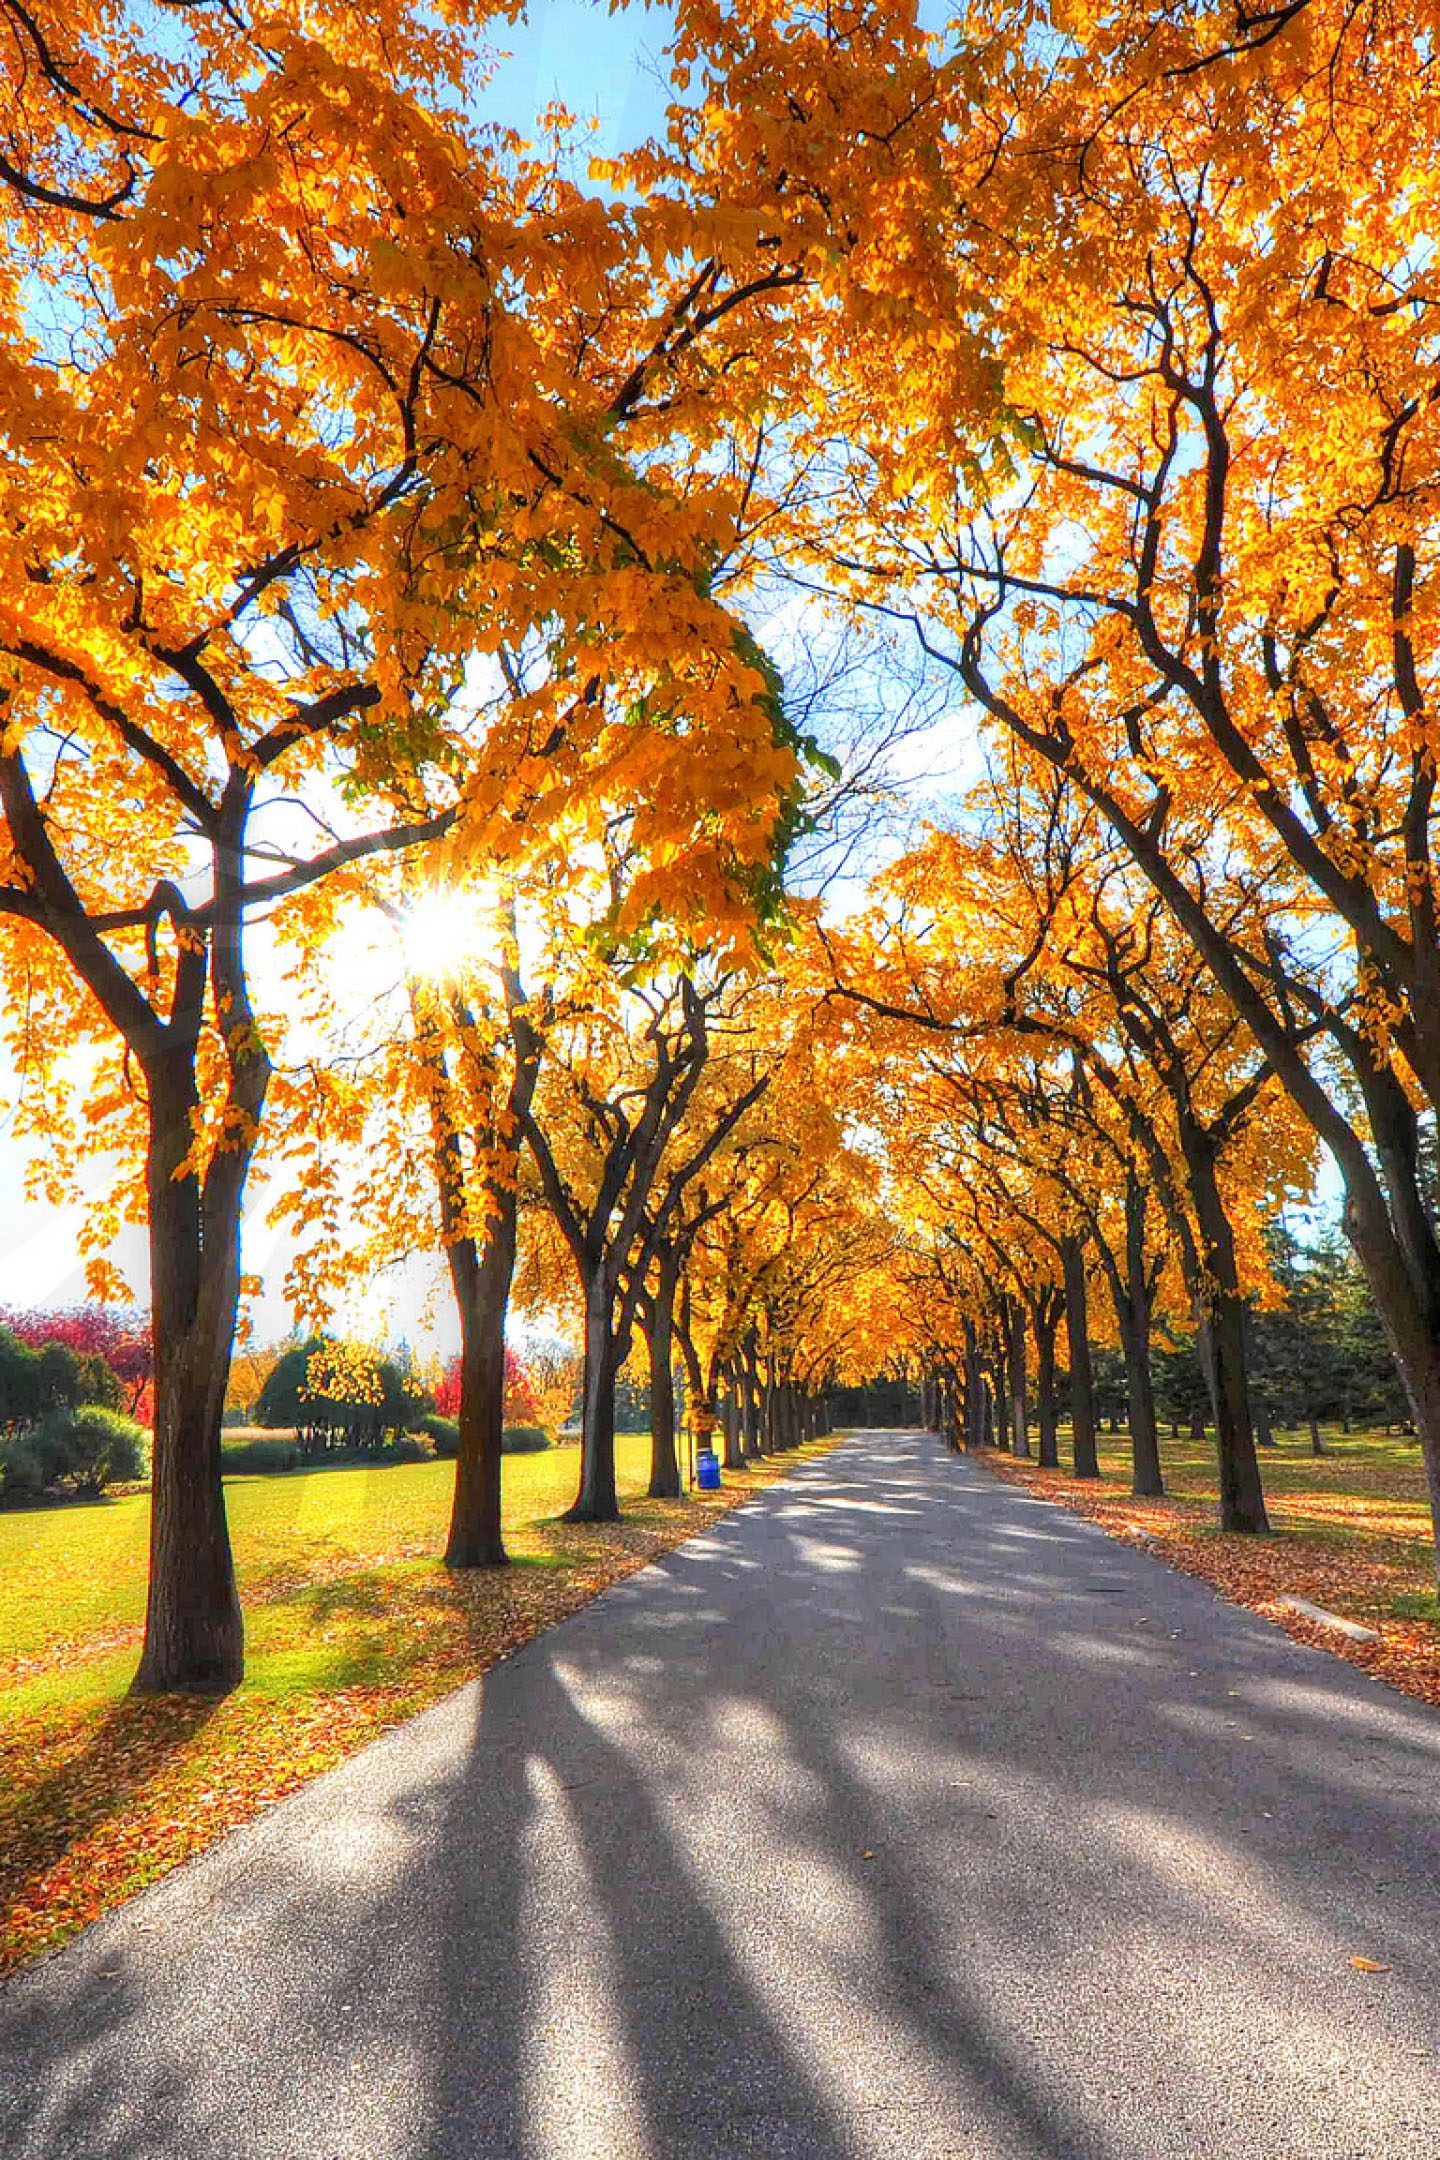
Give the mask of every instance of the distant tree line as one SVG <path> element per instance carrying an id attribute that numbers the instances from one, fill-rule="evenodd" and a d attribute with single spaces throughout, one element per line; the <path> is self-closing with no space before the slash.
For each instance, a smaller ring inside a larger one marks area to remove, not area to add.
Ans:
<path id="1" fill-rule="evenodd" d="M 0 1324 L 0 1504 L 34 1501 L 53 1491 L 95 1497 L 111 1483 L 141 1476 L 145 1467 L 142 1429 L 123 1414 L 128 1397 L 122 1381 L 100 1352 L 77 1350 L 68 1341 L 42 1340 L 36 1347 Z"/>

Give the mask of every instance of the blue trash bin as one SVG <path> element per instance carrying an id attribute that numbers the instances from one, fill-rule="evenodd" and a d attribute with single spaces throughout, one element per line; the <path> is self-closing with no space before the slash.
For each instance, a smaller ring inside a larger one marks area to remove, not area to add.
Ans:
<path id="1" fill-rule="evenodd" d="M 702 1449 L 697 1453 L 696 1470 L 697 1485 L 700 1489 L 711 1490 L 718 1490 L 721 1486 L 720 1463 L 714 1451 L 709 1449 Z"/>

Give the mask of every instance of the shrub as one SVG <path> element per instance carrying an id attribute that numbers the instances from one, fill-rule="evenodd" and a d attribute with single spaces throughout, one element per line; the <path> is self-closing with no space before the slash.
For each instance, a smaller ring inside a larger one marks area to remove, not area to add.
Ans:
<path id="1" fill-rule="evenodd" d="M 301 1451 L 297 1443 L 276 1438 L 222 1443 L 222 1471 L 228 1475 L 251 1473 L 264 1474 L 292 1471 L 301 1462 Z"/>
<path id="2" fill-rule="evenodd" d="M 430 1415 L 420 1421 L 419 1429 L 429 1437 L 435 1457 L 453 1460 L 458 1450 L 459 1427 L 457 1422 L 437 1415 Z M 502 1432 L 502 1453 L 525 1453 L 545 1450 L 552 1444 L 542 1427 L 530 1425 L 507 1425 Z"/>
<path id="3" fill-rule="evenodd" d="M 110 1484 L 140 1479 L 146 1472 L 145 1436 L 141 1427 L 115 1410 L 94 1403 L 71 1409 L 55 1409 L 37 1425 L 30 1441 L 44 1471 L 46 1485 L 67 1484 L 76 1492 L 96 1497 Z"/>
<path id="4" fill-rule="evenodd" d="M 388 1464 L 414 1463 L 434 1460 L 434 1450 L 428 1439 L 417 1433 L 399 1433 L 375 1444 L 364 1451 L 367 1460 Z"/>
<path id="5" fill-rule="evenodd" d="M 457 1421 L 434 1412 L 419 1420 L 417 1430 L 427 1436 L 432 1445 L 435 1457 L 443 1459 L 452 1459 L 457 1455 L 459 1430 Z"/>
<path id="6" fill-rule="evenodd" d="M 47 1482 L 45 1466 L 31 1439 L 23 1435 L 0 1433 L 0 1504 L 9 1504 L 39 1498 Z"/>
<path id="7" fill-rule="evenodd" d="M 515 1454 L 544 1451 L 550 1447 L 550 1441 L 542 1427 L 517 1425 L 505 1427 L 502 1436 L 502 1453 Z"/>

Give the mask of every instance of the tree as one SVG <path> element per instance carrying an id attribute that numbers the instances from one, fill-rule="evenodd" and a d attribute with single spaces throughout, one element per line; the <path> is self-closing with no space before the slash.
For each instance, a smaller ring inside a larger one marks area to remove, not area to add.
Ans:
<path id="1" fill-rule="evenodd" d="M 338 1448 L 351 1451 L 371 1448 L 410 1429 L 433 1405 L 433 1397 L 402 1359 L 380 1355 L 366 1345 L 340 1339 L 313 1336 L 282 1353 L 266 1381 L 255 1407 L 256 1422 L 261 1426 L 295 1428 L 305 1453 L 314 1455 Z"/>
<path id="2" fill-rule="evenodd" d="M 829 436 L 845 475 L 829 492 L 857 508 L 851 538 L 817 543 L 874 602 L 906 617 L 967 698 L 1096 805 L 1345 1179 L 1345 1219 L 1407 1386 L 1440 1516 L 1440 1249 L 1424 1151 L 1440 1105 L 1440 947 L 1435 870 L 1436 484 L 1428 240 L 1435 214 L 1429 26 L 1407 11 L 1315 0 L 1263 20 L 1112 5 L 1070 13 L 1063 47 L 1025 36 L 1025 15 L 997 20 L 988 43 L 939 51 L 890 139 L 914 227 L 931 239 L 886 291 L 917 342 L 930 338 L 954 358 L 886 407 L 870 391 L 868 312 L 838 328 Z M 773 122 L 782 95 L 774 46 L 756 28 L 747 83 L 756 133 Z M 910 27 L 872 19 L 844 37 L 847 66 L 878 36 L 894 47 L 897 80 L 915 83 Z M 1213 874 L 1235 864 L 1268 904 L 1236 924 Z M 835 244 L 863 250 L 864 219 L 849 189 Z M 808 153 L 838 177 L 852 148 L 842 129 Z"/>
<path id="3" fill-rule="evenodd" d="M 744 1055 L 743 1020 L 718 1063 L 730 1082 L 703 1125 L 686 1129 L 686 1115 L 712 1059 L 712 1027 L 734 985 L 724 972 L 699 981 L 684 969 L 645 983 L 618 983 L 609 966 L 579 978 L 588 987 L 574 1002 L 575 1023 L 564 1037 L 552 1018 L 543 1086 L 521 1120 L 546 1201 L 576 1266 L 586 1317 L 581 1483 L 569 1520 L 606 1521 L 618 1516 L 614 1466 L 614 1391 L 650 1271 L 686 1192 L 768 1084 L 767 1073 L 756 1074 Z M 520 1046 L 535 1040 L 529 1016 L 518 1013 Z"/>
<path id="4" fill-rule="evenodd" d="M 396 4 L 325 14 L 275 40 L 198 7 L 106 20 L 73 70 L 49 10 L 22 19 L 0 62 L 20 96 L 0 176 L 10 191 L 0 282 L 15 368 L 3 413 L 0 591 L 6 854 L 0 873 L 21 1055 L 38 1071 L 82 1031 L 120 1046 L 100 1089 L 118 1141 L 139 1150 L 150 1235 L 157 1392 L 151 1593 L 138 1688 L 228 1688 L 241 1672 L 242 1636 L 220 1486 L 218 1434 L 239 1289 L 238 1237 L 246 1180 L 271 1091 L 275 1026 L 255 1007 L 246 947 L 253 916 L 346 866 L 450 829 L 518 831 L 595 769 L 627 761 L 645 795 L 654 879 L 689 873 L 696 909 L 733 928 L 748 908 L 731 871 L 765 859 L 795 760 L 773 728 L 768 683 L 707 577 L 746 490 L 705 464 L 731 413 L 728 365 L 793 272 L 754 234 L 716 254 L 664 204 L 589 195 L 521 142 L 470 122 L 462 85 L 489 8 L 442 20 Z M 480 743 L 466 779 L 463 682 L 473 657 L 537 636 L 550 671 Z M 303 794 L 329 842 L 304 854 L 281 803 Z M 53 282 L 50 313 L 32 306 L 35 261 Z M 666 471 L 671 442 L 698 464 Z"/>
<path id="5" fill-rule="evenodd" d="M 0 1313 L 0 1323 L 17 1339 L 35 1350 L 49 1343 L 63 1344 L 83 1359 L 101 1359 L 122 1386 L 126 1412 L 133 1419 L 143 1407 L 154 1369 L 148 1319 L 140 1312 L 88 1305 L 59 1309 L 7 1310 Z M 104 1403 L 109 1398 L 101 1393 L 89 1399 Z"/>

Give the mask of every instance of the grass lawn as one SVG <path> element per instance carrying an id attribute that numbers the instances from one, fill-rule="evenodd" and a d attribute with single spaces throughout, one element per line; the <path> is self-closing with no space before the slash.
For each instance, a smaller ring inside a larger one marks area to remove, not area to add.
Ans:
<path id="1" fill-rule="evenodd" d="M 1101 1436 L 1099 1484 L 988 1451 L 980 1459 L 998 1474 L 1087 1515 L 1115 1535 L 1158 1551 L 1172 1564 L 1212 1582 L 1225 1596 L 1268 1614 L 1295 1635 L 1351 1658 L 1402 1690 L 1440 1705 L 1440 1644 L 1430 1512 L 1418 1442 L 1375 1433 L 1323 1435 L 1326 1453 L 1315 1458 L 1307 1436 L 1280 1435 L 1276 1447 L 1259 1451 L 1272 1536 L 1260 1539 L 1221 1533 L 1216 1526 L 1218 1492 L 1213 1443 L 1161 1437 L 1161 1454 L 1168 1495 L 1162 1502 L 1131 1497 L 1128 1437 L 1123 1433 Z M 1379 1642 L 1358 1644 L 1286 1610 L 1279 1601 L 1294 1594 L 1379 1632 Z M 1068 1453 L 1069 1432 L 1062 1432 L 1062 1458 Z"/>
<path id="2" fill-rule="evenodd" d="M 226 1477 L 227 1508 L 242 1599 L 249 1608 L 373 1566 L 432 1557 L 444 1540 L 454 1476 L 453 1464 L 428 1462 Z M 68 1665 L 75 1647 L 92 1656 L 99 1642 L 138 1644 L 145 1612 L 150 1497 L 142 1491 L 105 1501 L 0 1513 L 0 1720 L 15 1707 L 10 1691 L 18 1685 L 34 1700 L 25 1678 Z M 535 1523 L 560 1513 L 574 1497 L 579 1456 L 573 1447 L 504 1458 L 503 1491 L 506 1528 L 522 1551 Z M 641 1494 L 648 1478 L 649 1438 L 625 1435 L 617 1441 L 618 1479 L 622 1497 Z"/>
<path id="3" fill-rule="evenodd" d="M 615 1526 L 565 1526 L 554 1519 L 572 1500 L 580 1462 L 575 1448 L 505 1458 L 504 1503 L 510 1569 L 453 1577 L 436 1561 L 448 1519 L 453 1463 L 383 1466 L 227 1478 L 227 1499 L 247 1628 L 247 1681 L 220 1704 L 173 1698 L 134 1703 L 125 1692 L 137 1661 L 145 1598 L 149 1495 L 0 1514 L 0 1972 L 55 1943 L 223 1833 L 586 1601 L 600 1589 L 702 1528 L 707 1518 L 826 1446 L 825 1441 L 727 1480 L 724 1492 L 665 1503 L 645 1500 L 649 1438 L 622 1435 L 616 1452 L 624 1519 Z"/>

